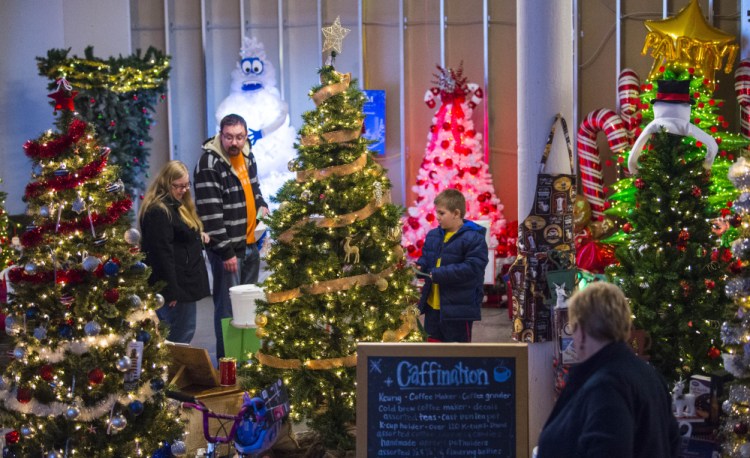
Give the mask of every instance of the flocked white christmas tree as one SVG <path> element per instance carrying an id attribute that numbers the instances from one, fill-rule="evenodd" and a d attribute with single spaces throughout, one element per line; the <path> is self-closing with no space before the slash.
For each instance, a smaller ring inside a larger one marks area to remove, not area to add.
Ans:
<path id="1" fill-rule="evenodd" d="M 482 145 L 482 134 L 475 131 L 472 119 L 473 110 L 483 98 L 483 90 L 474 83 L 467 83 L 461 67 L 457 70 L 438 67 L 436 86 L 427 91 L 424 102 L 431 108 L 435 108 L 438 100 L 442 103 L 432 120 L 425 154 L 413 190 L 417 193 L 416 202 L 410 207 L 404 220 L 402 243 L 410 258 L 417 259 L 421 254 L 422 243 L 428 231 L 438 225 L 433 202 L 437 194 L 448 188 L 454 188 L 462 192 L 466 198 L 467 210 L 465 218 L 473 221 L 490 220 L 490 249 L 496 248 L 498 240 L 503 240 L 506 222 L 502 212 L 503 206 L 495 194 L 488 166 L 484 159 Z"/>
<path id="2" fill-rule="evenodd" d="M 289 121 L 288 104 L 282 100 L 276 85 L 275 69 L 271 61 L 267 59 L 263 44 L 255 38 L 244 37 L 240 54 L 241 58 L 231 76 L 230 94 L 221 102 L 216 112 L 217 127 L 223 117 L 233 113 L 242 116 L 247 123 L 249 136 L 252 146 L 252 151 L 258 163 L 258 175 L 262 193 L 266 196 L 274 196 L 284 182 L 295 177 L 287 168 L 288 161 L 295 157 L 294 141 L 296 136 L 296 131 Z"/>

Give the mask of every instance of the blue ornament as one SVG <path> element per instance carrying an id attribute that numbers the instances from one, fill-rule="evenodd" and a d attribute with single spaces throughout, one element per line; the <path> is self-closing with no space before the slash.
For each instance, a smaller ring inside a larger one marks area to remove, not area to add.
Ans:
<path id="1" fill-rule="evenodd" d="M 142 402 L 137 400 L 135 400 L 130 403 L 128 407 L 131 412 L 132 413 L 137 416 L 141 414 L 144 410 L 144 406 Z"/>
<path id="2" fill-rule="evenodd" d="M 119 271 L 119 265 L 116 263 L 112 261 L 107 261 L 104 265 L 103 269 L 106 276 L 116 276 Z"/>
<path id="3" fill-rule="evenodd" d="M 72 326 L 64 325 L 59 328 L 58 333 L 61 338 L 68 339 L 72 338 L 73 334 L 73 330 Z"/>
<path id="4" fill-rule="evenodd" d="M 140 330 L 137 332 L 136 339 L 137 341 L 144 342 L 144 344 L 148 342 L 151 338 L 151 336 L 149 332 L 144 330 Z"/>
<path id="5" fill-rule="evenodd" d="M 34 307 L 29 307 L 25 312 L 27 319 L 34 319 L 38 313 L 38 308 Z"/>
<path id="6" fill-rule="evenodd" d="M 153 391 L 159 391 L 164 388 L 165 384 L 164 380 L 160 378 L 155 378 L 150 381 L 150 385 Z"/>
<path id="7" fill-rule="evenodd" d="M 145 270 L 147 266 L 143 262 L 139 261 L 138 261 L 131 266 L 131 271 L 135 272 L 136 273 L 143 273 Z"/>
<path id="8" fill-rule="evenodd" d="M 164 445 L 158 449 L 152 454 L 152 458 L 172 458 L 173 456 L 171 449 L 171 447 L 169 443 L 165 443 L 165 445 Z"/>

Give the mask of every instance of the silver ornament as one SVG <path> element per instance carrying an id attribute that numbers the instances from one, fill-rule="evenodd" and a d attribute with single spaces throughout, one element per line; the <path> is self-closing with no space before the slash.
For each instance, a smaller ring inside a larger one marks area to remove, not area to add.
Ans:
<path id="1" fill-rule="evenodd" d="M 98 257 L 94 256 L 86 256 L 82 263 L 84 269 L 89 272 L 93 272 L 101 265 L 101 261 Z"/>
<path id="2" fill-rule="evenodd" d="M 111 431 L 118 432 L 122 430 L 127 426 L 127 422 L 126 418 L 122 415 L 119 414 L 112 417 L 110 421 Z"/>
<path id="3" fill-rule="evenodd" d="M 24 359 L 26 355 L 26 352 L 25 348 L 21 347 L 16 347 L 13 351 L 13 355 L 15 359 L 20 360 Z"/>
<path id="4" fill-rule="evenodd" d="M 297 165 L 296 160 L 293 159 L 289 161 L 287 167 L 290 172 L 295 172 L 296 170 Z"/>
<path id="5" fill-rule="evenodd" d="M 118 179 L 118 180 L 106 186 L 105 190 L 109 193 L 116 193 L 121 191 L 124 189 L 124 185 L 122 181 Z"/>
<path id="6" fill-rule="evenodd" d="M 732 242 L 731 246 L 731 250 L 735 257 L 742 259 L 747 259 L 750 254 L 750 239 L 742 237 Z"/>
<path id="7" fill-rule="evenodd" d="M 729 169 L 728 176 L 729 180 L 734 184 L 736 188 L 743 192 L 750 190 L 750 161 L 741 156 Z"/>
<path id="8" fill-rule="evenodd" d="M 81 413 L 79 408 L 75 405 L 70 405 L 65 411 L 65 417 L 70 420 L 75 420 L 80 414 Z"/>
<path id="9" fill-rule="evenodd" d="M 726 414 L 730 414 L 732 411 L 732 405 L 731 401 L 727 400 L 725 400 L 722 404 L 722 411 Z"/>
<path id="10" fill-rule="evenodd" d="M 9 315 L 5 317 L 5 329 L 6 333 L 10 336 L 14 336 L 21 331 L 21 324 L 13 316 Z"/>
<path id="11" fill-rule="evenodd" d="M 310 190 L 306 189 L 301 194 L 301 198 L 304 200 L 308 200 L 311 198 L 311 194 L 312 194 Z"/>
<path id="12" fill-rule="evenodd" d="M 106 234 L 102 233 L 95 238 L 94 244 L 97 246 L 101 246 L 105 244 L 107 242 L 108 238 Z"/>
<path id="13" fill-rule="evenodd" d="M 154 299 L 155 297 L 155 302 L 158 308 L 162 307 L 164 305 L 165 301 L 164 297 L 160 294 L 155 294 Z"/>
<path id="14" fill-rule="evenodd" d="M 125 241 L 129 244 L 132 245 L 136 245 L 140 242 L 141 238 L 141 234 L 138 230 L 134 228 L 130 228 L 125 232 L 124 237 Z"/>
<path id="15" fill-rule="evenodd" d="M 171 447 L 171 451 L 174 456 L 180 457 L 186 455 L 186 445 L 184 441 L 179 440 L 175 440 L 172 444 Z"/>
<path id="16" fill-rule="evenodd" d="M 39 211 L 40 217 L 41 215 L 44 219 L 45 218 L 49 217 L 50 213 L 50 209 L 48 206 L 44 205 L 45 206 L 40 207 Z"/>
<path id="17" fill-rule="evenodd" d="M 733 210 L 738 214 L 742 216 L 747 215 L 750 211 L 750 193 L 744 192 L 733 202 Z"/>
<path id="18" fill-rule="evenodd" d="M 124 372 L 128 371 L 130 368 L 132 362 L 131 360 L 128 356 L 124 356 L 120 358 L 119 358 L 116 363 L 116 367 L 119 371 Z"/>
<path id="19" fill-rule="evenodd" d="M 744 443 L 740 448 L 740 454 L 741 458 L 750 458 L 750 443 Z"/>
<path id="20" fill-rule="evenodd" d="M 95 321 L 88 321 L 84 327 L 84 331 L 87 336 L 98 336 L 101 331 L 101 327 L 99 323 Z"/>
<path id="21" fill-rule="evenodd" d="M 42 340 L 46 338 L 47 334 L 47 332 L 46 328 L 40 326 L 40 327 L 35 328 L 33 333 L 34 337 L 38 340 Z"/>
<path id="22" fill-rule="evenodd" d="M 85 210 L 86 206 L 85 202 L 81 196 L 80 195 L 76 197 L 76 198 L 72 204 L 72 210 L 78 214 L 82 213 Z"/>
<path id="23" fill-rule="evenodd" d="M 133 308 L 137 308 L 141 306 L 142 302 L 141 298 L 137 295 L 133 294 L 134 295 L 130 295 L 128 299 L 131 307 Z"/>
<path id="24" fill-rule="evenodd" d="M 27 274 L 32 275 L 34 275 L 37 271 L 37 266 L 34 262 L 29 262 L 24 266 L 24 270 Z"/>

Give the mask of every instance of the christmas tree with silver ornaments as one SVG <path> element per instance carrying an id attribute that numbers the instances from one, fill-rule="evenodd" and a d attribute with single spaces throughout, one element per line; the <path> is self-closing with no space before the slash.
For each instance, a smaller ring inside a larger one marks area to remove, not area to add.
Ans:
<path id="1" fill-rule="evenodd" d="M 12 430 L 5 435 L 4 457 L 168 457 L 184 451 L 183 428 L 179 413 L 168 403 L 164 393 L 167 372 L 164 342 L 154 310 L 164 302 L 147 284 L 148 270 L 139 251 L 140 234 L 130 227 L 128 214 L 132 205 L 115 168 L 109 165 L 110 150 L 99 142 L 92 125 L 83 121 L 75 111 L 74 98 L 77 93 L 64 78 L 51 95 L 57 115 L 56 131 L 48 131 L 23 146 L 32 164 L 32 174 L 24 195 L 31 222 L 20 237 L 24 249 L 16 267 L 8 273 L 14 291 L 2 311 L 7 315 L 5 327 L 13 342 L 13 358 L 0 377 L 0 412 L 3 426 Z"/>

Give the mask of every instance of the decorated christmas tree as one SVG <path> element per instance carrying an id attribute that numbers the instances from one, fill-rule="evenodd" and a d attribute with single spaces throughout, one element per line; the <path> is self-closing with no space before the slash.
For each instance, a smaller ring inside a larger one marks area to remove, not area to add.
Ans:
<path id="1" fill-rule="evenodd" d="M 729 389 L 729 393 L 721 408 L 725 414 L 720 430 L 723 444 L 724 457 L 741 458 L 750 456 L 750 442 L 747 435 L 750 424 L 750 358 L 750 348 L 747 343 L 750 338 L 750 272 L 747 268 L 750 258 L 750 163 L 745 157 L 741 157 L 729 170 L 729 178 L 741 193 L 733 207 L 736 216 L 731 220 L 739 229 L 739 237 L 732 243 L 732 251 L 739 261 L 734 270 L 736 274 L 727 281 L 725 289 L 727 294 L 733 301 L 733 307 L 729 307 L 729 319 L 721 325 L 721 337 L 724 347 L 723 360 L 725 369 L 735 377 Z"/>
<path id="2" fill-rule="evenodd" d="M 296 174 L 296 180 L 286 182 L 279 191 L 280 207 L 267 220 L 274 243 L 266 259 L 272 273 L 264 283 L 267 300 L 258 303 L 256 321 L 263 345 L 240 371 L 243 389 L 254 391 L 282 377 L 289 390 L 293 421 L 306 420 L 328 449 L 348 450 L 353 448 L 354 440 L 350 433 L 355 419 L 355 368 L 357 342 L 396 341 L 421 338 L 416 331 L 416 292 L 400 246 L 402 210 L 389 201 L 391 184 L 385 172 L 373 159 L 361 134 L 365 97 L 349 74 L 340 73 L 330 64 L 319 71 L 321 84 L 314 87 L 309 94 L 317 107 L 303 114 L 304 123 L 299 132 L 298 156 L 288 165 Z M 326 48 L 339 52 L 345 31 L 337 20 L 333 26 L 324 28 Z"/>
<path id="3" fill-rule="evenodd" d="M 438 100 L 442 103 L 432 120 L 424 157 L 413 189 L 417 193 L 416 202 L 408 209 L 403 228 L 403 245 L 412 260 L 420 258 L 422 244 L 428 231 L 438 226 L 433 202 L 436 195 L 448 188 L 454 188 L 462 192 L 466 198 L 467 209 L 465 218 L 474 221 L 486 220 L 490 221 L 491 249 L 497 248 L 499 241 L 508 244 L 505 234 L 506 222 L 502 212 L 503 206 L 495 194 L 490 173 L 482 149 L 482 134 L 476 131 L 471 117 L 474 109 L 484 96 L 476 83 L 468 83 L 462 69 L 445 69 L 438 67 L 436 86 L 426 92 L 425 101 L 430 108 L 435 108 Z M 507 253 L 507 249 L 503 247 L 502 252 Z"/>
<path id="4" fill-rule="evenodd" d="M 111 147 L 110 162 L 118 166 L 120 179 L 124 182 L 126 191 L 135 197 L 144 190 L 149 168 L 149 155 L 150 130 L 155 121 L 153 115 L 157 103 L 164 100 L 169 70 L 169 58 L 151 46 L 142 56 L 140 50 L 131 56 L 102 59 L 94 56 L 92 47 L 86 47 L 84 57 L 68 56 L 70 49 L 50 49 L 46 58 L 37 57 L 39 73 L 51 80 L 50 88 L 54 88 L 56 79 L 64 77 L 80 91 L 80 95 L 74 101 L 76 109 L 82 119 L 95 127 L 97 136 L 101 144 Z"/>
<path id="5" fill-rule="evenodd" d="M 0 405 L 4 418 L 3 426 L 13 429 L 7 435 L 3 457 L 138 457 L 170 457 L 172 448 L 184 451 L 179 413 L 165 399 L 166 356 L 155 310 L 164 301 L 147 286 L 148 270 L 137 247 L 141 237 L 124 217 L 132 205 L 114 168 L 108 165 L 110 150 L 100 145 L 93 127 L 74 114 L 75 94 L 66 80 L 59 80 L 57 91 L 49 95 L 56 101 L 57 132 L 48 131 L 23 146 L 32 163 L 32 177 L 25 190 L 26 211 L 33 221 L 22 235 L 23 254 L 9 275 L 14 291 L 4 309 L 6 330 L 13 337 L 13 359 L 0 378 Z"/>
<path id="6" fill-rule="evenodd" d="M 710 229 L 708 200 L 710 179 L 707 171 L 703 168 L 705 151 L 695 146 L 693 139 L 661 131 L 650 138 L 651 149 L 641 157 L 634 196 L 636 207 L 630 214 L 624 229 L 630 233 L 630 243 L 619 247 L 616 252 L 620 265 L 609 269 L 615 283 L 619 284 L 631 302 L 635 327 L 650 332 L 652 343 L 650 352 L 652 364 L 670 381 L 693 374 L 706 373 L 721 366 L 717 324 L 727 304 L 723 289 L 724 279 L 731 256 L 727 249 L 716 250 L 717 239 Z"/>

